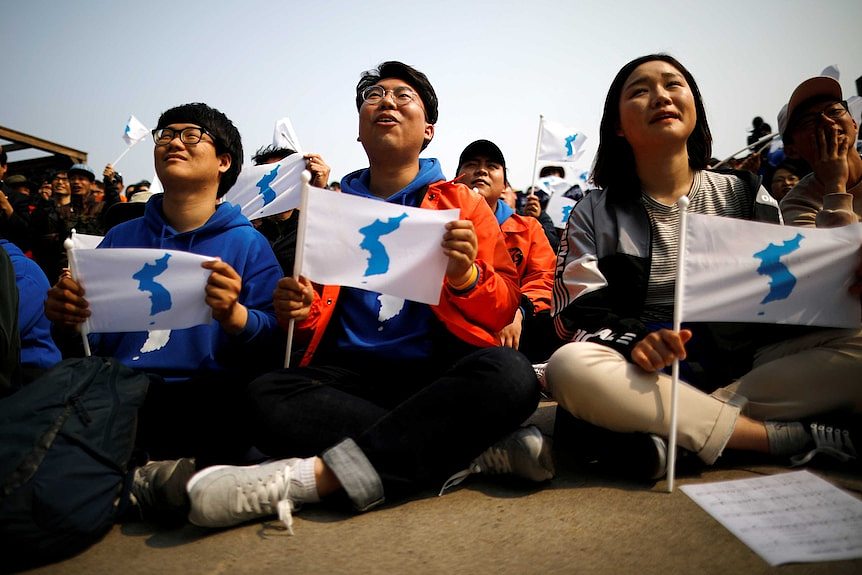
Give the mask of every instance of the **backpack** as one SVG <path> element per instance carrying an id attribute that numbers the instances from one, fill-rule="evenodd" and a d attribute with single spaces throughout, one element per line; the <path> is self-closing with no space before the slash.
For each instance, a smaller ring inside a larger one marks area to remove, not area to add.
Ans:
<path id="1" fill-rule="evenodd" d="M 0 401 L 0 550 L 6 567 L 54 561 L 80 552 L 101 538 L 128 506 L 132 472 L 128 467 L 135 441 L 138 408 L 142 405 L 152 376 L 131 369 L 110 358 L 88 357 L 64 360 L 41 377 Z"/>

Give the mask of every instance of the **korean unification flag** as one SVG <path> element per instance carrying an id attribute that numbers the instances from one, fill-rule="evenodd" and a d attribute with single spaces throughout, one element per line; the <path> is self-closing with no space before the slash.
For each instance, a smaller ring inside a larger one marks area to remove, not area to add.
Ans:
<path id="1" fill-rule="evenodd" d="M 848 293 L 860 261 L 860 248 L 862 244 L 862 224 L 828 229 L 801 228 L 689 213 L 685 232 L 687 236 L 683 264 L 682 321 L 713 321 L 791 324 L 852 328 L 860 327 L 860 300 Z"/>
<path id="2" fill-rule="evenodd" d="M 253 220 L 287 211 L 298 207 L 301 199 L 301 173 L 306 167 L 306 160 L 299 154 L 293 154 L 276 163 L 257 166 L 249 165 L 243 166 L 237 181 L 224 196 L 224 201 L 239 206 L 242 212 L 249 220 Z"/>
<path id="3" fill-rule="evenodd" d="M 570 214 L 577 203 L 575 200 L 564 196 L 560 193 L 555 193 L 549 200 L 545 210 L 548 215 L 552 220 L 555 228 L 565 228 Z"/>
<path id="4" fill-rule="evenodd" d="M 71 234 L 71 238 L 74 248 L 81 249 L 93 249 L 97 248 L 104 238 L 103 236 L 99 236 L 86 234 L 79 234 L 73 229 Z"/>
<path id="5" fill-rule="evenodd" d="M 587 138 L 583 134 L 569 129 L 561 124 L 543 119 L 541 123 L 541 129 L 538 161 L 547 162 L 575 162 L 583 155 L 584 151 L 582 147 Z"/>
<path id="6" fill-rule="evenodd" d="M 433 210 L 402 206 L 313 187 L 308 187 L 302 275 L 317 283 L 355 287 L 432 305 L 438 304 L 448 259 L 444 254 L 441 245 L 446 223 L 459 219 L 459 210 Z"/>
<path id="7" fill-rule="evenodd" d="M 150 133 L 149 129 L 133 115 L 130 116 L 124 129 L 123 140 L 130 146 L 146 138 Z"/>
<path id="8" fill-rule="evenodd" d="M 182 329 L 211 322 L 211 310 L 205 301 L 205 286 L 211 271 L 200 266 L 213 258 L 181 251 L 156 249 L 106 248 L 102 249 L 72 249 L 72 263 L 76 279 L 84 289 L 91 313 L 86 326 L 89 332 L 126 332 L 156 330 Z"/>

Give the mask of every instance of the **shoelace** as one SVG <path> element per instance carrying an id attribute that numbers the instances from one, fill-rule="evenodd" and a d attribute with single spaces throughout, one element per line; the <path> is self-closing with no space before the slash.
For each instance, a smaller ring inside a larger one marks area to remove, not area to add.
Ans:
<path id="1" fill-rule="evenodd" d="M 295 508 L 294 503 L 288 498 L 288 490 L 290 483 L 290 467 L 285 467 L 283 471 L 275 474 L 269 481 L 237 486 L 236 513 L 255 513 L 259 515 L 266 515 L 276 513 L 288 532 L 292 535 L 292 512 Z"/>
<path id="2" fill-rule="evenodd" d="M 806 453 L 792 457 L 791 461 L 794 466 L 805 465 L 818 453 L 828 454 L 843 462 L 849 461 L 856 458 L 857 452 L 851 440 L 849 431 L 819 424 L 811 423 L 810 428 L 815 444 L 815 448 Z"/>
<path id="3" fill-rule="evenodd" d="M 512 466 L 509 453 L 505 449 L 498 447 L 491 447 L 480 455 L 477 459 L 473 461 L 467 469 L 458 472 L 454 474 L 445 481 L 437 496 L 442 496 L 445 491 L 460 484 L 470 475 L 476 473 L 482 473 L 503 474 L 512 472 Z"/>

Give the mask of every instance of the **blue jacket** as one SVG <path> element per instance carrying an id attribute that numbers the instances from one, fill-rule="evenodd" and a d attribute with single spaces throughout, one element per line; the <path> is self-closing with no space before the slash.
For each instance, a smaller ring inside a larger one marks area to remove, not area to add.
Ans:
<path id="1" fill-rule="evenodd" d="M 91 335 L 91 342 L 99 354 L 114 356 L 127 366 L 155 373 L 171 381 L 187 379 L 203 372 L 222 371 L 235 367 L 248 375 L 249 369 L 260 370 L 278 366 L 280 362 L 274 344 L 280 332 L 272 305 L 272 295 L 282 272 L 268 242 L 241 213 L 240 208 L 227 204 L 220 204 L 209 220 L 198 229 L 181 233 L 172 228 L 162 216 L 162 196 L 154 196 L 147 204 L 144 216 L 121 224 L 110 230 L 99 247 L 126 247 L 173 249 L 209 256 L 217 256 L 233 267 L 243 280 L 239 301 L 248 309 L 248 320 L 243 332 L 233 336 L 226 334 L 217 321 L 191 328 L 166 332 L 140 332 Z"/>
<path id="2" fill-rule="evenodd" d="M 0 237 L 0 246 L 8 253 L 14 269 L 19 293 L 18 320 L 21 344 L 21 366 L 48 369 L 61 360 L 61 355 L 51 336 L 51 325 L 44 312 L 44 305 L 50 285 L 42 269 L 33 261 L 26 257 L 16 245 Z"/>

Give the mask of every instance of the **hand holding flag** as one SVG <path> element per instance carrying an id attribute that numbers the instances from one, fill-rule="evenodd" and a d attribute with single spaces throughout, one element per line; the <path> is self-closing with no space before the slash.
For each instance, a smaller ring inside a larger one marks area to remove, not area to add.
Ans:
<path id="1" fill-rule="evenodd" d="M 305 223 L 301 272 L 316 283 L 356 287 L 431 305 L 438 304 L 449 259 L 440 247 L 441 239 L 447 232 L 447 223 L 458 219 L 459 210 L 430 210 L 390 204 L 380 201 L 343 194 L 308 186 L 307 207 L 300 211 Z"/>
<path id="2" fill-rule="evenodd" d="M 69 249 L 73 278 L 86 293 L 85 307 L 89 312 L 84 327 L 84 332 L 127 332 L 166 329 L 181 329 L 209 323 L 213 313 L 207 302 L 206 286 L 211 271 L 202 267 L 203 262 L 212 261 L 211 257 L 173 250 L 153 249 L 110 248 L 106 249 Z"/>

